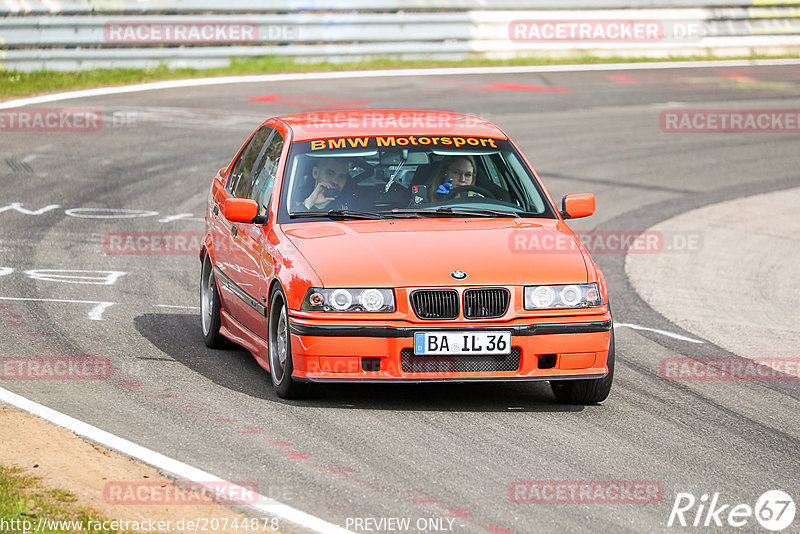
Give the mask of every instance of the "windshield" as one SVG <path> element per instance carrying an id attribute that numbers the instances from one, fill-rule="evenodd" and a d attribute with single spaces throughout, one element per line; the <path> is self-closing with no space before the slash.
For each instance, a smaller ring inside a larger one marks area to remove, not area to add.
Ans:
<path id="1" fill-rule="evenodd" d="M 509 142 L 492 138 L 445 136 L 381 136 L 325 139 L 294 143 L 286 167 L 281 197 L 279 221 L 284 222 L 332 218 L 355 218 L 460 216 L 557 218 L 544 194 L 528 168 Z"/>

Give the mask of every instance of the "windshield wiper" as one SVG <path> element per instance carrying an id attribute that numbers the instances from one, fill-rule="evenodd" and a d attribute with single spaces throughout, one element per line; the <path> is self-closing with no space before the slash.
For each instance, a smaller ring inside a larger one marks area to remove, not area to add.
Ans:
<path id="1" fill-rule="evenodd" d="M 518 218 L 519 214 L 507 211 L 477 208 L 443 207 L 433 209 L 426 208 L 416 209 L 411 208 L 405 209 L 393 209 L 391 213 L 408 214 L 414 213 L 419 214 L 428 214 L 438 216 L 444 216 L 461 217 L 465 216 L 488 217 L 509 217 Z"/>
<path id="2" fill-rule="evenodd" d="M 385 217 L 377 213 L 353 210 L 330 210 L 328 211 L 302 212 L 293 212 L 289 214 L 290 218 L 322 218 L 324 217 L 332 219 L 381 219 Z"/>
<path id="3" fill-rule="evenodd" d="M 487 216 L 510 217 L 517 218 L 521 215 L 517 214 L 519 213 L 502 210 L 497 210 L 482 208 L 465 208 L 457 207 L 454 209 L 450 208 L 454 213 L 467 214 L 479 216 Z"/>

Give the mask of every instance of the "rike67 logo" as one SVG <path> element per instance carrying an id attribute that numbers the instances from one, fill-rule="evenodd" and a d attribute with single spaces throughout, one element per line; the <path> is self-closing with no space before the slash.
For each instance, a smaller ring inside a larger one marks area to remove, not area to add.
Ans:
<path id="1" fill-rule="evenodd" d="M 753 531 L 753 518 L 765 529 L 776 533 L 785 529 L 794 521 L 796 510 L 795 503 L 790 495 L 780 490 L 768 490 L 757 499 L 754 507 L 744 503 L 734 504 L 726 503 L 719 493 L 715 493 L 709 498 L 709 494 L 703 494 L 698 500 L 692 493 L 678 493 L 667 523 L 667 527 L 702 527 L 706 529 L 715 527 L 738 528 L 749 526 L 748 531 Z"/>

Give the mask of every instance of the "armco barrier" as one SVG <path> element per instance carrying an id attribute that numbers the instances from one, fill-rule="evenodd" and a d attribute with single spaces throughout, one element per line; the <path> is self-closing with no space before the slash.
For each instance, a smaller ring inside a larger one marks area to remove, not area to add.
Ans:
<path id="1" fill-rule="evenodd" d="M 0 67 L 9 70 L 75 70 L 105 67 L 208 67 L 228 65 L 232 57 L 282 56 L 304 61 L 346 61 L 378 57 L 459 59 L 471 56 L 506 58 L 523 56 L 566 57 L 586 54 L 604 57 L 781 54 L 800 52 L 800 2 L 745 2 L 741 0 L 562 0 L 558 9 L 545 9 L 555 3 L 536 0 L 500 0 L 487 7 L 482 0 L 303 0 L 261 1 L 237 0 L 224 4 L 207 0 L 179 0 L 170 2 L 74 0 L 66 1 L 4 0 L 0 7 Z M 640 38 L 613 34 L 608 38 L 548 35 L 549 23 L 582 25 L 599 30 L 617 24 L 649 24 L 658 26 L 657 35 Z"/>
<path id="2" fill-rule="evenodd" d="M 233 0 L 227 3 L 214 0 L 122 0 L 3 0 L 0 10 L 0 16 L 6 12 L 39 14 L 58 13 L 139 13 L 229 13 L 234 12 L 267 13 L 369 10 L 373 11 L 476 10 L 487 9 L 489 3 L 484 0 Z M 492 0 L 490 9 L 515 10 L 608 9 L 625 8 L 731 7 L 774 6 L 791 4 L 791 1 L 773 0 L 563 0 Z"/>

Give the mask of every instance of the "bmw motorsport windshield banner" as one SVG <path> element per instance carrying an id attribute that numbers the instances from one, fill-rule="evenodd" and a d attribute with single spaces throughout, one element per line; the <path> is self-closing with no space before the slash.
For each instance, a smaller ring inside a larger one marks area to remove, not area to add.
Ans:
<path id="1" fill-rule="evenodd" d="M 344 137 L 309 141 L 311 151 L 341 149 L 406 147 L 415 146 L 433 148 L 459 148 L 463 147 L 486 148 L 499 148 L 496 139 L 480 137 L 448 136 L 394 136 L 358 137 Z"/>

